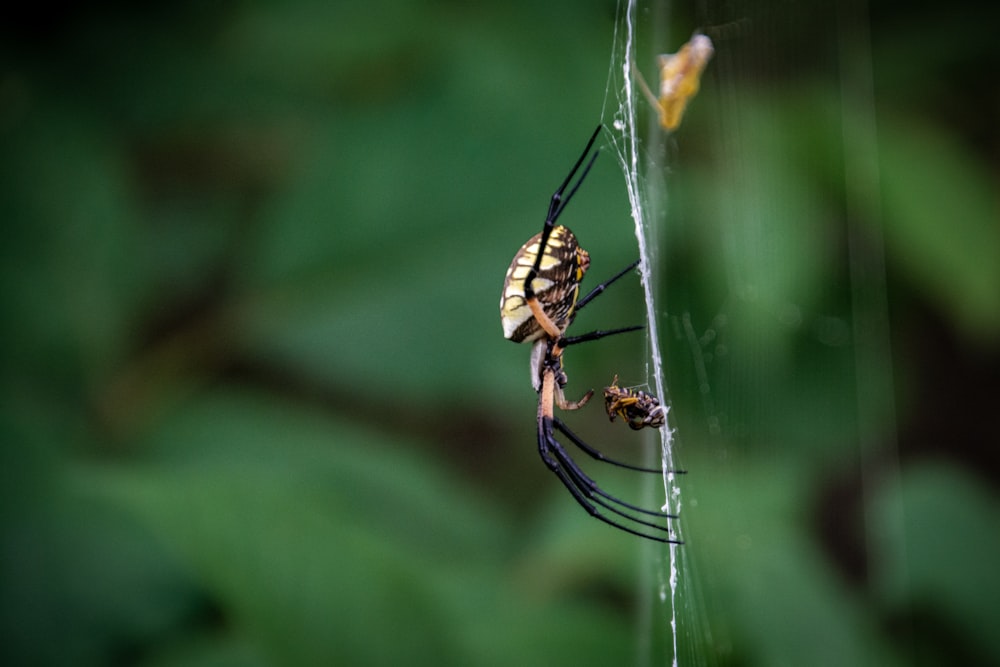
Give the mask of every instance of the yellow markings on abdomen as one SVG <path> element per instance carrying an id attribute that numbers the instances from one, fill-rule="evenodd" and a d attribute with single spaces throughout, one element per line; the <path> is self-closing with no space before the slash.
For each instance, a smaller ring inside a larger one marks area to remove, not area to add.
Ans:
<path id="1" fill-rule="evenodd" d="M 533 291 L 543 311 L 562 332 L 568 327 L 579 292 L 579 284 L 589 264 L 589 255 L 579 247 L 575 237 L 568 228 L 559 225 L 553 228 L 539 263 L 539 269 L 532 284 Z M 505 337 L 515 342 L 534 341 L 546 334 L 533 315 L 525 296 L 525 282 L 538 255 L 541 238 L 540 232 L 527 241 L 515 255 L 506 273 L 500 304 L 501 322 Z"/>

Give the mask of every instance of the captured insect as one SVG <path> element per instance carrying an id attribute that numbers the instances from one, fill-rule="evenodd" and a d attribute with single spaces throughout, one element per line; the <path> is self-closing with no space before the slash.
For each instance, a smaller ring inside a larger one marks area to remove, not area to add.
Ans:
<path id="1" fill-rule="evenodd" d="M 665 409 L 657 397 L 642 391 L 629 388 L 622 388 L 618 386 L 618 375 L 615 375 L 610 386 L 605 387 L 603 391 L 606 410 L 610 420 L 615 421 L 616 417 L 621 417 L 634 431 L 645 427 L 659 428 L 665 424 Z"/>
<path id="2" fill-rule="evenodd" d="M 539 397 L 537 416 L 537 442 L 541 458 L 583 508 L 594 517 L 621 530 L 659 542 L 680 543 L 663 523 L 677 516 L 660 511 L 642 508 L 607 493 L 580 468 L 556 437 L 557 431 L 593 459 L 616 466 L 642 472 L 661 473 L 659 468 L 643 468 L 611 459 L 576 435 L 553 411 L 557 405 L 561 410 L 575 410 L 584 406 L 594 393 L 591 389 L 577 401 L 567 400 L 563 391 L 569 379 L 563 369 L 563 352 L 569 346 L 643 328 L 636 326 L 594 331 L 576 336 L 565 336 L 577 313 L 610 286 L 638 265 L 636 261 L 580 298 L 580 284 L 590 264 L 590 254 L 579 245 L 574 233 L 557 221 L 591 169 L 599 153 L 595 150 L 574 185 L 569 186 L 589 154 L 601 129 L 599 125 L 568 175 L 552 196 L 542 230 L 526 242 L 515 255 L 506 273 L 500 304 L 501 321 L 505 338 L 515 342 L 532 342 L 531 367 L 532 383 Z"/>
<path id="3" fill-rule="evenodd" d="M 637 68 L 637 80 L 646 97 L 659 114 L 660 124 L 664 130 L 672 131 L 679 127 L 688 104 L 699 90 L 701 75 L 714 52 L 712 41 L 705 35 L 696 32 L 689 41 L 675 54 L 665 54 L 658 56 L 660 89 L 658 96 L 654 94 Z"/>

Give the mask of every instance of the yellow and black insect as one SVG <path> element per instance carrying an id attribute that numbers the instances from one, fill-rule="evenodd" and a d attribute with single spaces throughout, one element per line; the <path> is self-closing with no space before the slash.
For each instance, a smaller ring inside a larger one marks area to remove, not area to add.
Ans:
<path id="1" fill-rule="evenodd" d="M 594 331 L 576 336 L 564 335 L 577 313 L 613 283 L 635 268 L 639 262 L 633 263 L 580 298 L 580 284 L 590 264 L 589 254 L 579 244 L 574 234 L 557 220 L 586 177 L 598 155 L 596 149 L 571 189 L 567 190 L 586 159 L 602 127 L 598 126 L 571 171 L 552 196 L 542 231 L 531 238 L 516 253 L 506 273 L 500 303 L 501 322 L 505 338 L 515 342 L 532 342 L 531 365 L 532 383 L 539 397 L 537 417 L 537 441 L 541 458 L 569 491 L 576 501 L 594 517 L 624 531 L 660 542 L 677 543 L 665 522 L 677 516 L 660 511 L 643 508 L 620 499 L 606 492 L 580 468 L 556 437 L 559 432 L 590 457 L 617 466 L 643 472 L 661 473 L 659 468 L 646 468 L 612 460 L 578 436 L 553 412 L 556 406 L 563 410 L 578 410 L 592 397 L 592 390 L 576 401 L 565 400 L 564 389 L 568 380 L 563 368 L 563 351 L 569 346 L 643 328 L 636 326 Z"/>
<path id="2" fill-rule="evenodd" d="M 618 376 L 615 375 L 610 386 L 605 387 L 603 391 L 606 410 L 610 420 L 615 421 L 616 417 L 621 417 L 634 431 L 645 427 L 659 428 L 665 424 L 666 411 L 657 397 L 642 391 L 629 388 L 622 388 L 618 386 Z"/>
<path id="3" fill-rule="evenodd" d="M 714 52 L 712 41 L 704 34 L 697 33 L 674 54 L 663 54 L 658 56 L 659 74 L 659 95 L 654 94 L 637 69 L 637 82 L 650 103 L 658 112 L 661 126 L 664 130 L 672 131 L 679 127 L 688 104 L 699 90 L 701 75 Z"/>

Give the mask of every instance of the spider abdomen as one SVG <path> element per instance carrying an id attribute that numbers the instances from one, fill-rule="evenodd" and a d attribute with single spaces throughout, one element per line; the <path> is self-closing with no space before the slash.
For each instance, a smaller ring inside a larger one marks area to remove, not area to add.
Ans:
<path id="1" fill-rule="evenodd" d="M 542 256 L 532 287 L 536 297 L 544 312 L 560 331 L 565 331 L 572 319 L 579 292 L 579 285 L 589 265 L 589 255 L 578 243 L 574 234 L 566 227 L 557 224 L 552 230 Z M 500 304 L 501 320 L 505 338 L 517 342 L 533 341 L 545 336 L 545 331 L 533 314 L 525 296 L 525 282 L 536 260 L 542 235 L 540 232 L 527 241 L 515 255 L 506 273 Z"/>

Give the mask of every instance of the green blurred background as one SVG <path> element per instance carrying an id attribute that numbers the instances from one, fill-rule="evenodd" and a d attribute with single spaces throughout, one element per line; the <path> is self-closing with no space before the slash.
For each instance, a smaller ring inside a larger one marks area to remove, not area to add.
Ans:
<path id="1" fill-rule="evenodd" d="M 0 287 L 4 333 L 0 529 L 0 658 L 8 665 L 613 665 L 670 661 L 669 606 L 659 602 L 666 553 L 587 518 L 538 460 L 526 348 L 502 340 L 497 305 L 504 272 L 519 244 L 539 230 L 549 198 L 601 116 L 615 24 L 615 2 L 374 2 L 107 3 L 32 7 L 0 28 L 0 211 L 4 227 Z M 653 53 L 673 50 L 701 25 L 718 49 L 680 132 L 646 148 L 666 166 L 649 176 L 669 192 L 657 246 L 662 331 L 684 506 L 678 617 L 681 665 L 1000 664 L 1000 521 L 996 413 L 1000 405 L 1000 281 L 998 12 L 978 5 L 858 1 L 840 5 L 730 2 L 654 8 L 640 15 L 640 68 L 653 78 Z M 630 262 L 637 254 L 621 173 L 608 149 L 564 217 L 592 254 L 590 285 Z M 642 337 L 623 336 L 570 350 L 568 392 L 645 381 Z M 619 459 L 655 458 L 655 441 L 607 421 L 597 403 L 566 418 L 578 432 Z M 642 321 L 638 281 L 628 277 L 579 316 L 576 332 Z M 663 496 L 657 481 L 587 466 L 609 490 L 656 505 Z"/>

